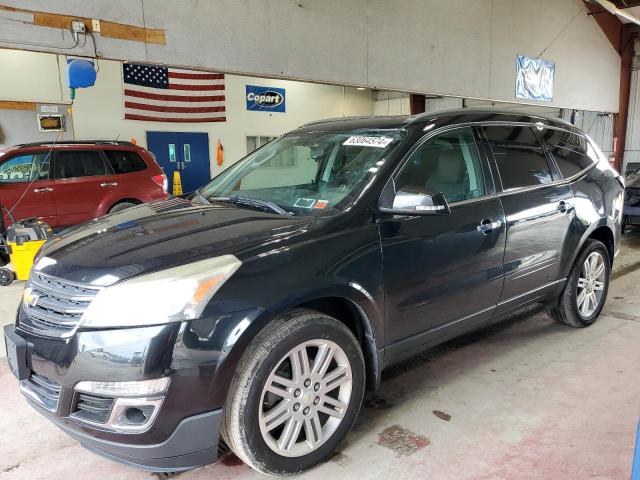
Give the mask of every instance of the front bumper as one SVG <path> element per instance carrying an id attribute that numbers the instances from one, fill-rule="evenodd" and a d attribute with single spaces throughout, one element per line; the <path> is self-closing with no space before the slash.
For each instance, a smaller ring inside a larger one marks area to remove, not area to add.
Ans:
<path id="1" fill-rule="evenodd" d="M 223 319 L 208 319 L 160 326 L 98 331 L 78 331 L 68 339 L 38 337 L 12 325 L 5 327 L 5 336 L 22 344 L 23 373 L 13 372 L 22 378 L 20 386 L 28 401 L 36 410 L 91 451 L 114 460 L 146 470 L 160 472 L 186 470 L 214 462 L 218 456 L 219 430 L 227 384 L 226 376 L 232 375 L 234 368 L 229 368 L 222 380 L 219 368 L 230 350 L 224 341 L 234 329 L 239 318 L 247 318 L 247 311 L 228 315 Z M 137 381 L 154 379 L 161 377 L 170 377 L 171 381 L 158 415 L 148 430 L 132 433 L 114 432 L 98 425 L 89 425 L 80 421 L 73 415 L 78 403 L 78 393 L 74 388 L 80 381 Z M 51 380 L 58 393 L 53 402 L 47 403 L 27 393 L 24 386 L 35 378 Z"/>
<path id="2" fill-rule="evenodd" d="M 78 441 L 82 446 L 95 453 L 110 459 L 141 469 L 154 472 L 174 472 L 188 470 L 215 462 L 218 458 L 219 428 L 222 415 L 221 409 L 189 417 L 183 420 L 165 441 L 155 444 L 134 444 L 111 441 L 98 438 L 75 427 L 72 422 L 52 415 L 29 399 L 29 403 L 66 433 Z"/>

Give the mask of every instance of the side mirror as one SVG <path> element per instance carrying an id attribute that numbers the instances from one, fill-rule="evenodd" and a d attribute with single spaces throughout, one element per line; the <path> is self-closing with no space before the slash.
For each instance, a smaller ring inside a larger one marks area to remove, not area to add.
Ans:
<path id="1" fill-rule="evenodd" d="M 391 195 L 383 195 L 380 206 L 380 211 L 391 214 L 398 215 L 433 215 L 450 214 L 450 208 L 443 193 L 438 192 L 434 192 L 424 188 L 416 187 L 405 187 L 401 190 L 395 192 L 392 202 L 387 201 L 383 198 Z M 391 203 L 391 205 L 386 204 Z"/>

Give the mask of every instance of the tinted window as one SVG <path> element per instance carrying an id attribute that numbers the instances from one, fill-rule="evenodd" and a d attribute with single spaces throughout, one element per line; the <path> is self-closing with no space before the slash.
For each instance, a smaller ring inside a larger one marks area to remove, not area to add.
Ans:
<path id="1" fill-rule="evenodd" d="M 104 152 L 115 174 L 123 174 L 141 171 L 147 168 L 143 159 L 136 152 L 128 151 L 105 150 Z"/>
<path id="2" fill-rule="evenodd" d="M 0 183 L 21 183 L 42 180 L 47 180 L 49 177 L 49 153 L 37 153 L 17 156 L 0 163 Z"/>
<path id="3" fill-rule="evenodd" d="M 429 140 L 420 146 L 411 156 L 396 180 L 396 189 L 400 190 L 404 187 L 419 187 L 443 193 L 449 203 L 480 197 L 485 194 L 484 184 L 480 160 L 473 136 L 469 129 L 461 129 L 444 133 Z"/>
<path id="4" fill-rule="evenodd" d="M 94 176 L 106 175 L 107 173 L 105 164 L 98 151 L 60 151 L 56 153 L 55 176 L 56 179 L 64 179 Z"/>
<path id="5" fill-rule="evenodd" d="M 492 126 L 483 128 L 491 146 L 499 171 L 504 189 L 523 187 L 544 184 L 552 182 L 552 178 L 548 163 L 541 145 L 531 128 L 524 126 Z"/>
<path id="6" fill-rule="evenodd" d="M 587 141 L 583 136 L 563 130 L 547 129 L 543 134 L 543 138 L 547 144 L 563 176 L 567 178 L 577 174 L 594 163 L 587 155 Z"/>

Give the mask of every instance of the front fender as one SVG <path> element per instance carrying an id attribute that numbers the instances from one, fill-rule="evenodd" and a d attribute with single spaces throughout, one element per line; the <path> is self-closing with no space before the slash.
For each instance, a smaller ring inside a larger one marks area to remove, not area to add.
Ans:
<path id="1" fill-rule="evenodd" d="M 311 301 L 331 298 L 345 300 L 355 307 L 359 314 L 364 336 L 365 349 L 364 353 L 366 360 L 369 385 L 375 388 L 379 382 L 381 366 L 381 350 L 383 331 L 382 316 L 372 295 L 354 282 L 350 282 L 346 285 L 328 285 L 323 288 L 303 289 L 276 302 L 268 310 L 258 307 L 244 310 L 221 316 L 217 319 L 208 319 L 209 327 L 197 335 L 203 338 L 208 337 L 207 330 L 212 329 L 211 339 L 217 354 L 215 372 L 210 391 L 215 407 L 223 406 L 233 377 L 239 366 L 242 356 L 252 342 L 266 326 L 286 312 Z M 205 320 L 193 322 L 190 329 L 201 328 L 205 324 Z"/>

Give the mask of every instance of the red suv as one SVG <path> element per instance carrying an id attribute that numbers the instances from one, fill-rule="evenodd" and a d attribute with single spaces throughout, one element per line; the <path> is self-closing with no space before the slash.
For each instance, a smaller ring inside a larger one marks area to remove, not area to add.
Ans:
<path id="1" fill-rule="evenodd" d="M 4 225 L 12 223 L 6 212 L 7 208 L 15 220 L 30 217 L 40 217 L 53 227 L 64 227 L 73 225 L 141 203 L 167 198 L 167 179 L 150 152 L 129 142 L 91 140 L 79 142 L 48 142 L 26 144 L 0 149 L 0 206 L 4 207 Z"/>

